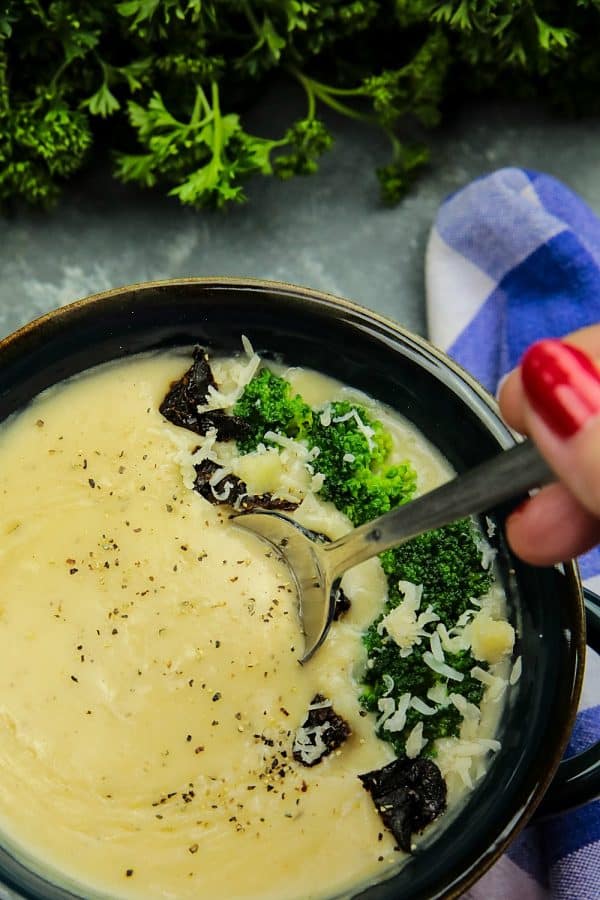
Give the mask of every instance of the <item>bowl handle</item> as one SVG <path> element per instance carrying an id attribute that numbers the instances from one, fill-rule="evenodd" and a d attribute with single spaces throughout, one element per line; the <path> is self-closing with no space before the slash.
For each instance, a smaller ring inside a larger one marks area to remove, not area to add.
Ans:
<path id="1" fill-rule="evenodd" d="M 550 786 L 534 815 L 535 820 L 560 813 L 593 800 L 600 796 L 600 740 L 580 753 L 561 762 Z M 595 651 L 600 653 L 600 597 L 587 588 L 584 588 L 584 598 L 586 613 L 587 642 Z"/>

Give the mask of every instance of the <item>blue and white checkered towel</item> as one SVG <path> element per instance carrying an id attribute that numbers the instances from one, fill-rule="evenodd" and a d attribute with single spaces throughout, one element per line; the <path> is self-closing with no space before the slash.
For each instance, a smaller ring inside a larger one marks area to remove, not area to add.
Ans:
<path id="1" fill-rule="evenodd" d="M 501 377 L 516 365 L 527 346 L 541 337 L 560 337 L 577 328 L 600 322 L 600 221 L 582 200 L 549 175 L 508 167 L 477 180 L 447 199 L 440 209 L 429 241 L 426 263 L 427 309 L 430 340 L 450 354 L 494 394 Z M 508 851 L 464 897 L 473 900 L 600 900 L 600 800 L 525 830 Z M 600 737 L 600 657 L 588 650 L 583 698 L 567 755 L 575 754 Z M 600 594 L 600 547 L 580 558 L 582 578 L 594 590 Z"/>

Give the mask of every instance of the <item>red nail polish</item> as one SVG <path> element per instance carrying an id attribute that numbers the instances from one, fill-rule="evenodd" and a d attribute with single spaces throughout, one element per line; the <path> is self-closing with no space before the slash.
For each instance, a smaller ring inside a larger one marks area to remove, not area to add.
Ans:
<path id="1" fill-rule="evenodd" d="M 573 435 L 593 416 L 600 414 L 600 373 L 594 364 L 580 349 L 558 340 L 545 339 L 533 344 L 524 354 L 521 364 L 522 382 L 528 399 L 533 408 L 549 427 L 560 437 L 567 438 Z"/>

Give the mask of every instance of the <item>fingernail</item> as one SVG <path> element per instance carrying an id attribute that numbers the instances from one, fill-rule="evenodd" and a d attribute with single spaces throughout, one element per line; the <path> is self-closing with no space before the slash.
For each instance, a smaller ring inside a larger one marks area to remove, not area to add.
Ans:
<path id="1" fill-rule="evenodd" d="M 591 360 L 581 350 L 559 340 L 547 339 L 533 344 L 525 353 L 521 362 L 521 374 L 524 390 L 531 405 L 553 432 L 563 438 L 571 437 L 591 418 L 600 413 L 600 373 Z"/>

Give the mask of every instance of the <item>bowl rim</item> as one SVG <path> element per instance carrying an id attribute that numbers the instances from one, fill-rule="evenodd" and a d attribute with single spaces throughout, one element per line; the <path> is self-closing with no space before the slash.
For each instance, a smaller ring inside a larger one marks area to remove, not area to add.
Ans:
<path id="1" fill-rule="evenodd" d="M 132 302 L 139 302 L 145 292 L 181 287 L 265 294 L 269 292 L 323 305 L 330 310 L 346 311 L 357 319 L 365 319 L 375 324 L 401 342 L 432 358 L 464 383 L 479 399 L 503 426 L 493 434 L 505 449 L 518 441 L 519 435 L 502 421 L 496 399 L 474 376 L 426 338 L 411 331 L 392 318 L 377 312 L 357 302 L 332 293 L 284 281 L 251 277 L 215 276 L 194 276 L 136 282 L 93 293 L 42 314 L 0 339 L 0 359 L 7 349 L 19 352 L 19 342 L 33 336 L 48 324 L 59 323 L 77 313 L 131 295 Z M 484 875 L 528 823 L 550 786 L 565 751 L 576 716 L 583 683 L 586 647 L 585 611 L 580 573 L 576 561 L 570 561 L 563 564 L 569 583 L 565 590 L 570 606 L 575 636 L 569 711 L 565 718 L 561 737 L 550 754 L 541 762 L 537 782 L 530 794 L 514 813 L 511 819 L 485 852 L 437 893 L 429 895 L 429 900 L 455 900 Z M 394 880 L 393 874 L 385 881 L 379 881 L 378 886 Z M 359 898 L 369 887 L 359 889 Z M 27 890 L 14 884 L 17 891 Z"/>
<path id="2" fill-rule="evenodd" d="M 186 277 L 134 282 L 90 294 L 48 311 L 24 324 L 17 329 L 0 339 L 0 350 L 32 333 L 47 323 L 56 321 L 78 310 L 84 310 L 99 303 L 118 298 L 126 293 L 182 286 L 195 286 L 214 289 L 233 289 L 260 292 L 267 290 L 287 293 L 299 299 L 316 300 L 373 319 L 379 324 L 434 356 L 463 379 L 499 417 L 497 400 L 464 368 L 428 339 L 406 328 L 392 318 L 370 309 L 357 301 L 345 298 L 333 293 L 300 285 L 290 282 L 252 277 L 226 276 L 188 276 Z M 504 427 L 516 439 L 517 433 L 503 422 Z"/>

